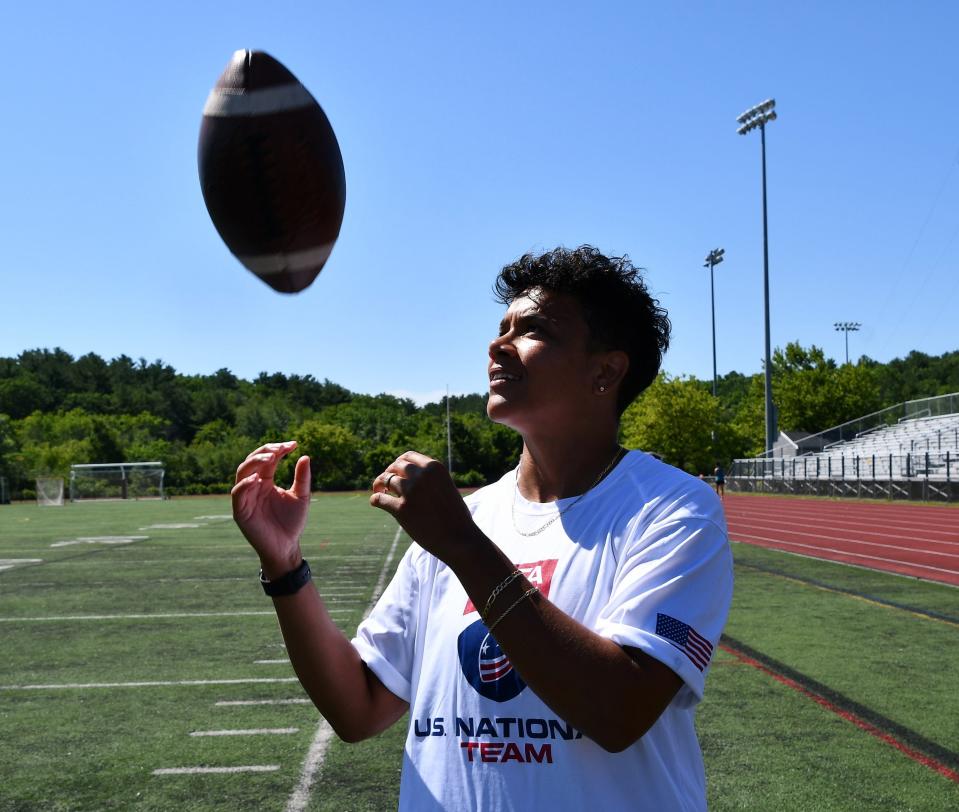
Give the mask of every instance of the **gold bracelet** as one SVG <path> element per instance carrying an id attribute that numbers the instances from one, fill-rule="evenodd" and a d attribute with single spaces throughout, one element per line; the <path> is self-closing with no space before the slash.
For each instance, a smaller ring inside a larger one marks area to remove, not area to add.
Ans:
<path id="1" fill-rule="evenodd" d="M 488 632 L 492 633 L 493 629 L 520 603 L 538 590 L 536 586 L 533 586 L 527 590 L 507 608 L 499 618 L 492 624 L 488 626 Z"/>
<path id="2" fill-rule="evenodd" d="M 489 611 L 496 599 L 508 585 L 522 574 L 517 568 L 505 579 L 493 589 L 483 609 L 480 613 L 481 618 L 486 623 Z"/>

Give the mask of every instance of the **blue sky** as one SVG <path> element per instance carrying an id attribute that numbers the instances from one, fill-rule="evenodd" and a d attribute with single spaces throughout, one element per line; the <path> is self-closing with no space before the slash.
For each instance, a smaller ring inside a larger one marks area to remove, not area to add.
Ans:
<path id="1" fill-rule="evenodd" d="M 712 375 L 709 280 L 702 258 L 714 247 L 726 248 L 726 262 L 715 270 L 719 371 L 758 372 L 763 353 L 760 134 L 736 135 L 736 115 L 772 95 L 780 117 L 767 130 L 772 341 L 816 344 L 841 361 L 845 350 L 835 320 L 864 324 L 850 339 L 850 353 L 887 361 L 916 349 L 935 355 L 959 347 L 959 106 L 955 102 L 959 5 L 943 2 L 891 3 L 328 3 L 306 3 L 20 3 L 6 8 L 0 38 L 6 65 L 0 133 L 1 357 L 39 346 L 165 361 L 184 373 L 210 373 L 223 366 L 248 379 L 263 370 L 315 375 L 364 393 L 395 392 L 422 400 L 442 394 L 486 391 L 485 350 L 502 314 L 489 292 L 497 269 L 525 251 L 589 242 L 645 266 L 650 287 L 669 311 L 675 328 L 666 371 L 706 378 Z M 299 296 L 278 295 L 239 265 L 222 244 L 207 215 L 197 180 L 196 143 L 202 108 L 211 85 L 237 48 L 265 49 L 286 64 L 321 102 L 339 138 L 347 173 L 347 209 L 339 242 L 319 279 Z"/>

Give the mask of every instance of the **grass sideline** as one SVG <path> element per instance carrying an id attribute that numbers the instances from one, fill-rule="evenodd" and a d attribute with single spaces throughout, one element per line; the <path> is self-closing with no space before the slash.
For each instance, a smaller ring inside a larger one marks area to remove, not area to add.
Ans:
<path id="1" fill-rule="evenodd" d="M 0 567 L 0 618 L 4 662 L 0 672 L 0 810 L 282 810 L 297 782 L 319 720 L 309 704 L 217 706 L 217 702 L 303 698 L 288 663 L 256 662 L 285 659 L 277 626 L 256 581 L 256 559 L 229 519 L 226 497 L 130 503 L 85 503 L 57 508 L 0 506 Z M 770 675 L 772 670 L 813 691 L 826 691 L 833 706 L 857 714 L 909 747 L 959 771 L 959 702 L 954 675 L 959 672 L 959 592 L 952 588 L 735 543 L 736 590 L 724 647 L 718 650 L 698 720 L 706 762 L 711 809 L 845 810 L 850 809 L 945 810 L 959 807 L 959 786 Z M 340 628 L 352 633 L 370 599 L 396 533 L 392 519 L 368 507 L 362 494 L 319 495 L 303 545 Z M 395 810 L 404 730 L 403 722 L 376 739 L 353 746 L 331 741 L 307 810 Z M 157 776 L 153 769 L 192 766 L 278 766 L 267 773 Z M 166 686 L 11 690 L 9 686 L 125 683 L 165 680 Z M 190 732 L 290 728 L 296 733 L 193 737 Z M 286 680 L 218 685 L 177 683 L 217 679 Z M 95 536 L 149 536 L 126 543 L 89 542 Z M 745 649 L 768 668 L 764 672 L 730 652 Z M 395 569 L 405 538 L 389 567 Z"/>
<path id="2" fill-rule="evenodd" d="M 959 698 L 955 690 L 959 653 L 959 592 L 953 587 L 806 558 L 744 544 L 734 544 L 736 583 L 733 606 L 724 636 L 727 643 L 747 645 L 781 674 L 795 678 L 835 704 L 875 724 L 909 746 L 934 755 L 954 771 L 959 771 Z M 721 649 L 714 663 L 698 721 L 706 762 L 711 809 L 851 810 L 856 809 L 941 810 L 959 807 L 959 785 L 917 762 L 803 695 Z"/>

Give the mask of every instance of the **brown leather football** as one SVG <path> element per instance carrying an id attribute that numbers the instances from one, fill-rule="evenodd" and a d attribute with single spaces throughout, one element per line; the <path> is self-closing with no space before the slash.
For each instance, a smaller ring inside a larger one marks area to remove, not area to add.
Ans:
<path id="1" fill-rule="evenodd" d="M 241 263 L 278 292 L 296 293 L 309 286 L 326 263 L 340 231 L 345 205 L 345 177 L 341 152 L 329 121 L 317 101 L 286 67 L 265 52 L 240 50 L 235 53 L 210 94 L 204 108 L 198 147 L 199 178 L 206 207 L 221 238 Z"/>

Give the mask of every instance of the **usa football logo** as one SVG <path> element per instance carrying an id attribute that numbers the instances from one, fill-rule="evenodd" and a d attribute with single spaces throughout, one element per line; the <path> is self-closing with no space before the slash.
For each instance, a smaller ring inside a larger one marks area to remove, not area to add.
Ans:
<path id="1" fill-rule="evenodd" d="M 526 685 L 514 669 L 508 656 L 489 632 L 482 620 L 477 620 L 461 632 L 458 641 L 458 651 L 462 672 L 469 683 L 481 696 L 499 702 L 505 702 L 514 698 L 525 689 Z"/>
<path id="2" fill-rule="evenodd" d="M 512 665 L 508 657 L 495 639 L 487 635 L 480 647 L 479 664 L 480 677 L 482 682 L 494 682 L 506 676 L 512 669 Z"/>

